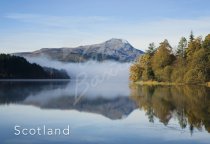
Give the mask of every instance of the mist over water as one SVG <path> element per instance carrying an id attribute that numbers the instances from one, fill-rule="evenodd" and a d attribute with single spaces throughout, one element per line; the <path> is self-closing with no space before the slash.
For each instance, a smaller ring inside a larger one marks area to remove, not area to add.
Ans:
<path id="1" fill-rule="evenodd" d="M 42 98 L 50 95 L 55 97 L 61 94 L 61 92 L 64 96 L 66 94 L 74 96 L 87 96 L 88 98 L 95 97 L 102 97 L 111 98 L 119 96 L 128 96 L 130 92 L 129 89 L 129 68 L 131 63 L 122 63 L 111 61 L 105 61 L 101 62 L 93 61 L 88 61 L 84 63 L 65 63 L 48 59 L 46 58 L 38 57 L 40 58 L 32 58 L 26 57 L 27 60 L 32 63 L 36 63 L 42 66 L 55 68 L 58 69 L 65 69 L 71 78 L 71 81 L 65 89 L 53 91 L 45 92 L 41 94 Z"/>

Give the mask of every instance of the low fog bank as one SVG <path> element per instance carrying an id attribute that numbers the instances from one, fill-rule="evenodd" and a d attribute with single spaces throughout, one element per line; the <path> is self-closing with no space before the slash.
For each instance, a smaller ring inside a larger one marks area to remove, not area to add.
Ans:
<path id="1" fill-rule="evenodd" d="M 129 75 L 129 71 L 130 63 L 122 63 L 111 61 L 105 61 L 101 62 L 93 61 L 88 61 L 84 63 L 65 63 L 57 61 L 55 61 L 45 58 L 40 57 L 38 58 L 34 58 L 26 57 L 27 60 L 32 63 L 36 63 L 42 66 L 55 68 L 58 69 L 62 69 L 66 70 L 69 75 L 73 79 L 82 79 L 98 81 L 119 81 L 128 82 Z"/>

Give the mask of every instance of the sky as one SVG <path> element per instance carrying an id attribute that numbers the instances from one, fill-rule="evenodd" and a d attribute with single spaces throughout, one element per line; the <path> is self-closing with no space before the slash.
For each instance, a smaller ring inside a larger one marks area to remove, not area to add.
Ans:
<path id="1" fill-rule="evenodd" d="M 136 48 L 143 50 L 147 49 L 149 43 L 155 42 L 156 46 L 165 39 L 168 39 L 170 43 L 173 47 L 176 47 L 179 40 L 183 35 L 188 38 L 191 30 L 194 32 L 195 36 L 203 36 L 203 39 L 210 31 L 210 0 L 0 0 L 0 53 L 7 53 L 33 51 L 42 48 L 73 47 L 83 45 L 100 43 L 113 38 L 121 38 L 126 40 Z"/>

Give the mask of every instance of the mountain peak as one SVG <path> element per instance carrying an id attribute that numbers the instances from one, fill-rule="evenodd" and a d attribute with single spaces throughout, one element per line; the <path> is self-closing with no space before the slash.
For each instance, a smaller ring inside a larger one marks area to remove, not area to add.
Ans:
<path id="1" fill-rule="evenodd" d="M 112 38 L 112 39 L 106 41 L 102 43 L 90 45 L 75 47 L 77 48 L 47 48 L 43 49 L 30 53 L 24 54 L 23 52 L 22 55 L 28 56 L 45 56 L 50 58 L 54 60 L 57 60 L 65 62 L 84 62 L 90 60 L 96 60 L 100 61 L 107 60 L 113 60 L 121 62 L 129 62 L 133 61 L 139 56 L 144 53 L 140 50 L 136 49 L 127 41 L 123 39 L 116 38 Z M 21 55 L 21 53 L 19 54 L 16 55 Z"/>
<path id="2" fill-rule="evenodd" d="M 130 43 L 126 40 L 118 38 L 112 38 L 108 40 L 104 43 L 122 43 L 126 44 Z"/>

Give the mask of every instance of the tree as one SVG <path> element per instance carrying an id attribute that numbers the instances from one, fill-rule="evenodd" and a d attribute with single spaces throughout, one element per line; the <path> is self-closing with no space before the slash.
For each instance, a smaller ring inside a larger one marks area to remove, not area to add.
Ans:
<path id="1" fill-rule="evenodd" d="M 210 50 L 210 34 L 208 34 L 205 38 L 204 42 L 203 43 L 203 48 Z"/>
<path id="2" fill-rule="evenodd" d="M 188 66 L 187 71 L 184 77 L 185 82 L 190 83 L 202 83 L 206 82 L 208 74 L 208 56 L 204 48 L 202 48 L 202 42 L 201 38 L 196 38 L 188 48 Z"/>
<path id="3" fill-rule="evenodd" d="M 195 52 L 202 48 L 202 39 L 203 38 L 199 37 L 193 40 L 194 41 L 189 42 L 188 47 L 186 49 L 186 56 L 188 60 L 188 61 L 192 61 L 191 60 Z"/>
<path id="4" fill-rule="evenodd" d="M 203 43 L 203 48 L 205 49 L 205 53 L 207 58 L 207 63 L 206 67 L 207 71 L 207 77 L 208 75 L 207 80 L 210 81 L 210 34 L 208 34 L 205 38 L 205 39 Z"/>
<path id="5" fill-rule="evenodd" d="M 190 38 L 190 42 L 192 42 L 194 40 L 194 36 L 193 31 L 191 31 L 190 36 L 189 40 Z"/>
<path id="6" fill-rule="evenodd" d="M 145 81 L 150 80 L 154 80 L 154 73 L 151 66 L 147 66 L 147 68 L 146 66 L 142 74 L 142 80 Z"/>
<path id="7" fill-rule="evenodd" d="M 180 41 L 178 45 L 177 53 L 176 54 L 181 57 L 184 58 L 186 53 L 185 53 L 187 45 L 187 41 L 185 37 L 182 37 L 180 40 Z"/>
<path id="8" fill-rule="evenodd" d="M 152 55 L 154 54 L 155 50 L 156 50 L 155 45 L 154 43 L 150 43 L 148 47 L 148 50 L 146 52 L 147 54 Z"/>
<path id="9" fill-rule="evenodd" d="M 169 76 L 171 72 L 171 68 L 170 68 L 166 66 L 170 66 L 173 63 L 174 59 L 174 55 L 172 53 L 172 48 L 167 40 L 164 40 L 164 41 L 160 43 L 160 45 L 157 49 L 152 59 L 152 68 L 154 72 L 155 78 L 158 81 L 170 81 L 170 76 Z M 166 67 L 168 68 L 165 68 Z"/>
<path id="10" fill-rule="evenodd" d="M 130 70 L 130 77 L 129 75 L 130 80 L 136 82 L 134 81 L 138 81 L 141 77 L 143 72 L 143 68 L 141 67 L 140 66 L 138 63 L 134 63 L 136 64 L 131 65 Z"/>
<path id="11" fill-rule="evenodd" d="M 171 64 L 173 60 L 172 55 L 172 48 L 168 42 L 169 41 L 165 40 L 164 41 L 160 43 L 160 45 L 156 51 L 153 58 L 153 62 L 152 63 L 154 68 L 156 69 L 160 68 L 164 68 L 166 66 Z"/>

